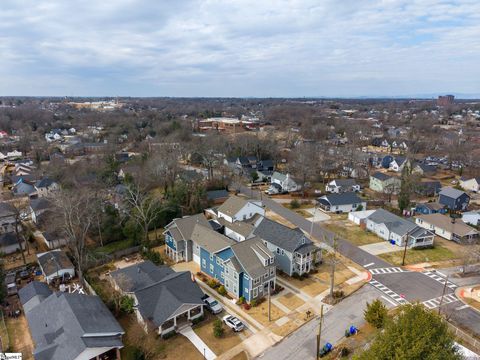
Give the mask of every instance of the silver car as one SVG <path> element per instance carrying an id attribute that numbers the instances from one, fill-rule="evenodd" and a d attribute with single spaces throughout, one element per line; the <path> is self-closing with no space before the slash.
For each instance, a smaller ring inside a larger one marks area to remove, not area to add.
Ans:
<path id="1" fill-rule="evenodd" d="M 231 315 L 225 315 L 222 320 L 225 324 L 233 330 L 233 331 L 238 332 L 242 331 L 245 327 L 244 323 L 242 322 L 237 318 Z"/>
<path id="2" fill-rule="evenodd" d="M 223 307 L 222 306 L 217 300 L 212 297 L 206 297 L 204 300 L 204 302 L 208 310 L 209 310 L 214 314 L 218 314 L 222 312 L 223 311 Z"/>

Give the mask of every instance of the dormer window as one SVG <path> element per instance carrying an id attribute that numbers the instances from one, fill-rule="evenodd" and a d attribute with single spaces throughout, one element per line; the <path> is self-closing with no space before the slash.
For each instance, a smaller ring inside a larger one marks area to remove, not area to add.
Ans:
<path id="1" fill-rule="evenodd" d="M 264 262 L 264 266 L 267 266 L 269 263 L 269 259 L 265 259 Z"/>
<path id="2" fill-rule="evenodd" d="M 274 259 L 272 256 L 270 259 L 270 264 L 273 264 L 274 260 Z"/>

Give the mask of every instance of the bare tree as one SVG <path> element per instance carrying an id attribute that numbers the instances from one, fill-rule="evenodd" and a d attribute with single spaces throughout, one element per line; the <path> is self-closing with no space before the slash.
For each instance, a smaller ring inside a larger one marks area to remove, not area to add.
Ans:
<path id="1" fill-rule="evenodd" d="M 94 223 L 95 217 L 95 208 L 94 204 L 95 200 L 93 193 L 87 190 L 83 191 L 78 189 L 70 190 L 61 189 L 53 201 L 57 210 L 56 215 L 58 218 L 58 227 L 65 235 L 70 252 L 76 262 L 80 281 L 82 284 L 84 280 L 83 274 L 86 267 L 87 253 L 87 240 L 89 232 Z"/>
<path id="2" fill-rule="evenodd" d="M 160 204 L 157 198 L 156 198 L 144 188 L 137 184 L 131 183 L 126 188 L 125 200 L 129 205 L 131 209 L 131 215 L 137 224 L 142 228 L 145 242 L 148 241 L 148 230 L 156 217 L 156 213 Z"/>

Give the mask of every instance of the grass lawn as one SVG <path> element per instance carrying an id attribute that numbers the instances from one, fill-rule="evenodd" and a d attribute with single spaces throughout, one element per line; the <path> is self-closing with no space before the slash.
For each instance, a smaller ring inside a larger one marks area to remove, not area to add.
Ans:
<path id="1" fill-rule="evenodd" d="M 296 279 L 292 277 L 282 276 L 283 280 L 309 295 L 310 296 L 315 296 L 320 294 L 327 289 L 329 285 L 325 283 L 317 281 L 311 278 Z"/>
<path id="2" fill-rule="evenodd" d="M 31 338 L 30 333 L 28 329 L 28 324 L 26 319 L 23 313 L 20 317 L 16 318 L 11 318 L 5 317 L 5 321 L 8 334 L 10 342 L 10 349 L 14 352 L 19 352 L 23 354 L 23 359 L 29 360 L 33 360 L 33 342 Z"/>
<path id="3" fill-rule="evenodd" d="M 355 275 L 348 267 L 341 263 L 336 265 L 335 274 L 335 285 L 337 286 L 343 283 L 347 280 L 355 276 Z M 329 287 L 330 285 L 330 281 L 331 265 L 327 263 L 324 263 L 318 267 L 318 273 L 312 275 L 325 284 Z"/>
<path id="4" fill-rule="evenodd" d="M 217 356 L 225 352 L 234 347 L 242 342 L 242 340 L 239 335 L 223 324 L 224 334 L 222 338 L 216 338 L 213 334 L 213 327 L 214 321 L 218 318 L 215 316 L 210 314 L 206 314 L 206 319 L 193 327 L 195 332 L 207 345 Z"/>
<path id="5" fill-rule="evenodd" d="M 129 239 L 124 239 L 126 240 L 117 241 L 109 243 L 101 247 L 96 248 L 94 251 L 99 254 L 110 254 L 117 251 L 129 248 L 130 247 L 134 246 L 133 241 Z"/>
<path id="6" fill-rule="evenodd" d="M 358 354 L 362 351 L 366 344 L 371 342 L 377 334 L 378 330 L 372 326 L 367 323 L 360 327 L 357 335 L 349 337 L 344 339 L 340 344 L 336 345 L 334 351 L 326 356 L 324 359 L 328 360 L 339 359 L 337 350 L 343 348 L 348 348 L 350 351 L 350 355 L 354 354 Z M 350 356 L 346 358 L 351 358 Z"/>
<path id="7" fill-rule="evenodd" d="M 440 245 L 435 245 L 435 248 L 425 249 L 407 249 L 405 264 L 408 265 L 427 262 L 435 262 L 452 260 L 457 258 L 457 254 L 446 248 Z M 394 252 L 377 255 L 382 259 L 392 264 L 397 266 L 402 264 L 402 261 L 404 250 Z"/>
<path id="8" fill-rule="evenodd" d="M 278 298 L 278 301 L 292 311 L 303 305 L 305 303 L 301 298 L 297 296 L 293 293 L 287 293 L 287 294 Z"/>
<path id="9" fill-rule="evenodd" d="M 325 224 L 325 227 L 329 230 L 335 233 L 342 238 L 358 246 L 360 246 L 384 241 L 372 233 L 367 231 L 352 223 L 340 223 L 336 222 L 336 223 Z"/>

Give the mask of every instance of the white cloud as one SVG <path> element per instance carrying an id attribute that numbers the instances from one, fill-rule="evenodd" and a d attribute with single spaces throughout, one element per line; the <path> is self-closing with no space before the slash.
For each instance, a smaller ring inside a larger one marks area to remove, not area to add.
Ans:
<path id="1" fill-rule="evenodd" d="M 211 96 L 323 96 L 396 95 L 453 91 L 469 93 L 480 93 L 478 58 L 480 54 L 480 5 L 477 1 L 393 0 L 342 0 L 242 1 L 238 0 L 142 1 L 126 0 L 65 2 L 58 0 L 3 0 L 0 18 L 0 94 L 53 95 L 134 95 Z"/>

